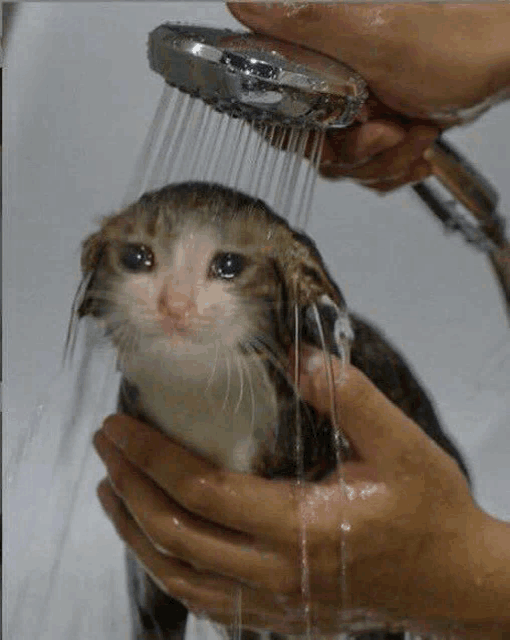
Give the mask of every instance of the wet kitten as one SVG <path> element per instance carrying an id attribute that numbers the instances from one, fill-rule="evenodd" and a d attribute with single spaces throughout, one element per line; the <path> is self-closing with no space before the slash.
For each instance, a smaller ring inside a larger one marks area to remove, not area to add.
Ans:
<path id="1" fill-rule="evenodd" d="M 294 477 L 300 469 L 309 480 L 319 479 L 335 467 L 337 459 L 330 421 L 299 399 L 288 373 L 289 355 L 298 340 L 347 358 L 373 380 L 380 390 L 413 419 L 466 470 L 454 446 L 443 433 L 428 398 L 403 360 L 373 327 L 347 311 L 343 296 L 331 279 L 312 240 L 294 230 L 261 201 L 208 182 L 171 185 L 144 196 L 130 207 L 105 219 L 100 229 L 83 243 L 82 261 L 85 283 L 77 314 L 94 316 L 118 349 L 119 367 L 123 375 L 118 408 L 153 425 L 222 466 L 237 471 L 250 471 L 266 477 Z M 130 557 L 128 567 L 137 639 L 183 637 L 187 613 L 184 607 L 161 592 Z M 296 462 L 296 425 L 299 421 L 305 460 Z"/>

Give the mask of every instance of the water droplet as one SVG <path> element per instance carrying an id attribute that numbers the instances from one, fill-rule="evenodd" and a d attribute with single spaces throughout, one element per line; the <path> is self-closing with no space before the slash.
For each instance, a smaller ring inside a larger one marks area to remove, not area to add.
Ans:
<path id="1" fill-rule="evenodd" d="M 346 496 L 349 501 L 353 501 L 357 497 L 357 493 L 354 487 L 353 487 L 349 485 L 345 485 L 344 489 L 345 493 Z"/>

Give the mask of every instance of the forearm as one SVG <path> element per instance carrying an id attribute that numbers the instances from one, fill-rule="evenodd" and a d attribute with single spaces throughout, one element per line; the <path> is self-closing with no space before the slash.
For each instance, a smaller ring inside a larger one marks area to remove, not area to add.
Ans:
<path id="1" fill-rule="evenodd" d="M 462 6 L 444 4 L 440 9 L 443 14 L 445 23 L 450 25 L 450 33 L 444 34 L 442 29 L 436 29 L 436 33 L 431 43 L 422 42 L 426 49 L 421 53 L 426 57 L 430 55 L 430 49 L 438 51 L 445 67 L 445 78 L 450 73 L 453 86 L 457 83 L 460 76 L 466 78 L 466 84 L 460 83 L 459 104 L 467 108 L 471 105 L 484 105 L 488 107 L 510 97 L 510 41 L 508 37 L 510 29 L 510 5 L 506 3 L 482 3 L 477 5 L 470 4 Z"/>
<path id="2" fill-rule="evenodd" d="M 478 530 L 473 530 L 468 538 L 471 542 L 473 560 L 471 568 L 473 575 L 472 587 L 468 604 L 470 608 L 466 619 L 470 618 L 483 629 L 484 622 L 488 632 L 492 630 L 492 635 L 486 635 L 487 638 L 510 639 L 510 524 L 492 518 L 484 513 L 483 526 Z M 470 637 L 481 637 L 475 636 L 476 628 Z"/>
<path id="3" fill-rule="evenodd" d="M 465 629 L 458 634 L 463 638 L 478 640 L 482 638 L 502 640 L 510 637 L 510 524 L 496 520 L 478 509 L 468 521 L 465 530 L 451 536 L 443 535 L 444 542 L 431 549 L 423 558 L 424 568 L 424 575 L 429 576 L 428 583 L 429 588 L 436 591 L 437 597 L 429 612 L 431 618 L 453 620 Z M 436 566 L 436 572 L 430 572 L 430 566 Z M 436 579 L 430 582 L 431 576 L 436 573 Z"/>
<path id="4" fill-rule="evenodd" d="M 381 5 L 376 15 L 372 6 L 358 6 L 352 10 L 331 8 L 340 12 L 340 23 L 354 26 L 346 34 L 350 48 L 345 55 L 346 44 L 344 34 L 338 38 L 338 46 L 335 53 L 366 76 L 373 91 L 391 107 L 416 117 L 446 119 L 456 111 L 462 120 L 464 111 L 479 106 L 489 106 L 508 95 L 510 87 L 510 5 L 506 3 L 459 4 L 455 3 L 421 3 L 414 5 L 392 3 Z M 374 23 L 375 14 L 379 22 Z"/>

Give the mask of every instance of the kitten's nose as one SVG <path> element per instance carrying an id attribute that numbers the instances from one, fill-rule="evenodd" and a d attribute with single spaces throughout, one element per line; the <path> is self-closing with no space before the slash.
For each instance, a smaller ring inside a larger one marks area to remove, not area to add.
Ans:
<path id="1" fill-rule="evenodd" d="M 191 288 L 183 288 L 170 285 L 165 285 L 161 291 L 158 300 L 158 312 L 164 316 L 169 316 L 177 320 L 183 321 L 186 320 L 190 312 L 194 306 L 194 303 Z"/>

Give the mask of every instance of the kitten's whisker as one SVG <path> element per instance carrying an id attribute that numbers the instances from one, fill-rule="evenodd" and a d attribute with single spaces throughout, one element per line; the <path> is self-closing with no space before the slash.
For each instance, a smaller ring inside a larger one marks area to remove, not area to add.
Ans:
<path id="1" fill-rule="evenodd" d="M 278 358 L 278 356 L 268 347 L 265 344 L 260 338 L 257 338 L 257 348 L 265 354 L 269 361 L 273 366 L 283 377 L 296 394 L 298 392 L 298 388 L 297 390 L 289 373 L 286 368 Z"/>
<path id="2" fill-rule="evenodd" d="M 219 350 L 219 340 L 216 340 L 215 343 L 216 350 L 215 351 L 215 357 L 213 365 L 213 368 L 211 373 L 207 384 L 205 390 L 206 394 L 208 392 L 213 381 L 217 366 Z"/>
<path id="3" fill-rule="evenodd" d="M 250 338 L 241 344 L 241 348 L 250 350 L 257 353 L 260 358 L 260 353 L 266 354 L 272 358 L 276 368 L 279 362 L 278 358 L 284 356 L 283 352 L 275 342 L 272 344 L 272 339 L 267 337 L 263 337 L 259 335 Z M 279 366 L 282 366 L 280 362 Z"/>
<path id="4" fill-rule="evenodd" d="M 240 355 L 235 353 L 234 357 L 239 375 L 240 391 L 238 400 L 236 406 L 234 410 L 234 415 L 237 413 L 241 405 L 242 400 L 244 391 L 244 380 L 243 369 L 240 363 Z"/>
<path id="5" fill-rule="evenodd" d="M 80 283 L 73 300 L 64 349 L 63 356 L 63 363 L 69 362 L 73 357 L 75 351 L 77 338 L 79 318 L 78 315 L 78 311 L 85 297 L 87 289 L 93 276 L 92 272 L 83 277 Z"/>
<path id="6" fill-rule="evenodd" d="M 294 378 L 282 364 L 278 359 L 277 355 L 265 344 L 265 339 L 259 336 L 250 341 L 247 345 L 252 348 L 255 342 L 257 351 L 262 351 L 267 357 L 272 366 L 280 373 L 294 393 L 296 400 L 299 404 L 301 411 L 306 415 L 308 423 L 312 426 L 312 437 L 317 438 L 317 434 L 315 420 L 308 405 L 302 401 L 302 397 L 297 384 L 295 382 Z"/>
<path id="7" fill-rule="evenodd" d="M 247 360 L 241 357 L 241 364 L 246 367 L 246 372 L 250 391 L 251 403 L 251 418 L 250 429 L 252 432 L 252 440 L 253 438 L 253 431 L 255 424 L 255 397 L 252 379 L 251 373 L 250 364 Z"/>
<path id="8" fill-rule="evenodd" d="M 120 320 L 111 320 L 108 322 L 107 329 L 108 332 L 111 337 L 118 340 L 122 342 L 126 339 L 126 336 L 129 336 L 130 330 L 128 322 L 122 319 Z"/>
<path id="9" fill-rule="evenodd" d="M 227 351 L 225 358 L 226 365 L 227 371 L 227 386 L 225 396 L 222 407 L 222 412 L 225 411 L 230 392 L 231 374 L 231 369 L 230 352 Z"/>
<path id="10" fill-rule="evenodd" d="M 268 374 L 262 377 L 267 380 L 268 388 L 273 389 L 270 385 L 270 374 L 264 369 L 264 365 L 261 359 L 260 354 L 261 350 L 266 356 L 273 367 L 285 380 L 294 394 L 296 405 L 298 407 L 301 418 L 305 415 L 308 423 L 310 424 L 312 429 L 311 434 L 316 440 L 318 436 L 316 429 L 315 419 L 311 412 L 310 407 L 303 401 L 295 375 L 290 373 L 278 359 L 271 349 L 266 346 L 264 341 L 261 337 L 257 337 L 244 345 L 249 349 L 254 350 L 253 343 L 257 345 L 255 351 L 257 357 L 256 361 L 259 365 Z M 277 406 L 276 396 L 275 401 Z"/>
<path id="11" fill-rule="evenodd" d="M 317 305 L 314 303 L 312 306 L 319 334 L 323 352 L 324 362 L 326 370 L 330 404 L 330 418 L 333 428 L 333 436 L 337 451 L 341 451 L 342 448 L 347 449 L 350 447 L 347 439 L 340 429 L 334 391 L 334 380 L 332 354 L 327 348 L 321 319 Z"/>
<path id="12" fill-rule="evenodd" d="M 274 389 L 270 382 L 269 373 L 261 360 L 260 355 L 257 351 L 252 348 L 251 345 L 246 345 L 251 355 L 250 363 L 254 363 L 254 366 L 258 368 L 260 377 L 262 381 L 262 383 L 266 388 L 268 393 L 267 397 L 271 397 L 273 402 L 273 411 L 277 414 L 278 407 L 275 394 Z"/>
<path id="13" fill-rule="evenodd" d="M 119 363 L 127 363 L 131 357 L 139 351 L 140 340 L 142 333 L 141 329 L 136 327 L 125 321 L 116 321 L 110 328 L 112 341 L 118 345 Z"/>
<path id="14" fill-rule="evenodd" d="M 296 431 L 296 461 L 298 472 L 298 479 L 302 481 L 304 474 L 304 460 L 302 448 L 302 428 L 300 406 L 300 395 L 295 392 L 295 409 Z M 299 367 L 300 345 L 299 308 L 297 302 L 294 306 L 294 322 L 295 326 L 294 345 L 294 356 L 295 360 L 294 369 L 294 389 L 299 391 Z M 297 292 L 295 292 L 296 299 L 298 299 Z"/>
<path id="15" fill-rule="evenodd" d="M 257 348 L 262 349 L 265 351 L 269 350 L 275 358 L 282 357 L 284 354 L 280 345 L 276 341 L 276 340 L 268 336 L 263 337 L 259 335 L 254 337 L 249 340 L 247 344 L 249 344 L 252 348 L 256 350 Z"/>
<path id="16" fill-rule="evenodd" d="M 139 327 L 133 326 L 131 332 L 131 343 L 130 347 L 132 352 L 134 353 L 139 351 L 142 337 L 142 329 Z"/>

